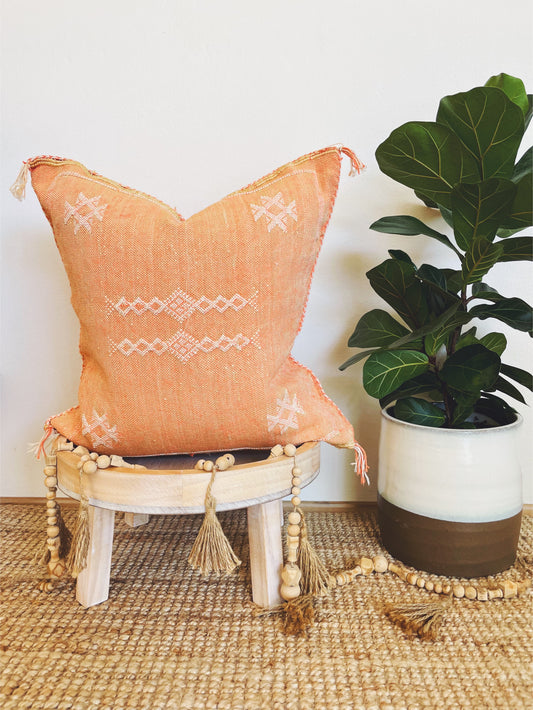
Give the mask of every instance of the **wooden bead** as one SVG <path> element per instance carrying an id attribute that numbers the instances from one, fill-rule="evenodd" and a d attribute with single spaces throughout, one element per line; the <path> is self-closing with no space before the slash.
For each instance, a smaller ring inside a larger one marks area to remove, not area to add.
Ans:
<path id="1" fill-rule="evenodd" d="M 468 599 L 472 600 L 476 599 L 477 595 L 477 591 L 474 586 L 469 585 L 467 587 L 466 585 L 464 592 L 464 596 Z"/>
<path id="2" fill-rule="evenodd" d="M 274 446 L 271 450 L 271 456 L 274 457 L 278 457 L 283 455 L 284 451 L 283 447 L 279 444 Z"/>
<path id="3" fill-rule="evenodd" d="M 338 586 L 342 586 L 346 584 L 348 581 L 347 575 L 343 572 L 342 572 L 336 575 L 336 581 Z"/>
<path id="4" fill-rule="evenodd" d="M 301 592 L 299 585 L 291 586 L 286 585 L 282 584 L 280 587 L 280 595 L 286 602 L 299 597 Z"/>
<path id="5" fill-rule="evenodd" d="M 300 486 L 301 482 L 301 478 L 296 476 L 295 475 L 292 479 L 292 482 L 293 486 Z"/>
<path id="6" fill-rule="evenodd" d="M 480 601 L 487 601 L 488 599 L 488 589 L 484 587 L 482 587 L 477 590 L 477 599 Z"/>
<path id="7" fill-rule="evenodd" d="M 442 583 L 438 582 L 436 582 L 434 588 L 435 593 L 440 594 L 442 594 L 443 588 Z"/>
<path id="8" fill-rule="evenodd" d="M 58 536 L 60 531 L 58 526 L 52 525 L 47 528 L 47 534 L 49 538 L 54 538 Z"/>
<path id="9" fill-rule="evenodd" d="M 489 600 L 491 600 L 497 598 L 503 598 L 503 590 L 499 588 L 495 589 L 488 589 L 488 596 Z"/>
<path id="10" fill-rule="evenodd" d="M 214 466 L 213 462 L 208 460 L 204 462 L 203 466 L 203 470 L 207 472 L 211 472 L 213 470 Z"/>
<path id="11" fill-rule="evenodd" d="M 89 455 L 91 459 L 91 460 L 96 461 L 98 458 L 99 454 L 95 452 L 91 452 Z"/>
<path id="12" fill-rule="evenodd" d="M 291 500 L 292 505 L 296 507 L 300 505 L 301 501 L 299 497 L 298 496 L 294 496 Z"/>
<path id="13" fill-rule="evenodd" d="M 394 562 L 390 562 L 388 566 L 389 571 L 393 572 L 395 574 L 405 582 L 407 578 L 407 570 L 402 566 L 398 565 Z"/>
<path id="14" fill-rule="evenodd" d="M 50 516 L 47 518 L 47 522 L 48 526 L 52 526 L 56 525 L 58 521 L 57 516 L 53 515 L 54 516 Z"/>
<path id="15" fill-rule="evenodd" d="M 96 459 L 97 467 L 100 469 L 106 469 L 110 466 L 111 462 L 111 458 L 107 455 L 101 455 Z"/>
<path id="16" fill-rule="evenodd" d="M 55 476 L 57 472 L 56 470 L 56 466 L 45 466 L 43 470 L 45 476 Z"/>
<path id="17" fill-rule="evenodd" d="M 301 521 L 301 515 L 297 511 L 293 511 L 288 514 L 288 522 L 291 524 L 298 525 Z"/>
<path id="18" fill-rule="evenodd" d="M 364 575 L 367 575 L 372 573 L 374 569 L 374 565 L 372 559 L 371 559 L 367 557 L 362 557 L 359 562 L 359 565 Z"/>
<path id="19" fill-rule="evenodd" d="M 457 584 L 453 586 L 453 595 L 457 598 L 463 598 L 465 595 L 465 590 L 464 586 L 460 584 Z"/>
<path id="20" fill-rule="evenodd" d="M 427 591 L 433 591 L 435 586 L 433 581 L 429 580 L 427 580 L 425 586 Z"/>
<path id="21" fill-rule="evenodd" d="M 446 595 L 449 595 L 452 591 L 452 585 L 449 583 L 444 583 L 442 586 L 442 593 Z"/>
<path id="22" fill-rule="evenodd" d="M 287 554 L 287 558 L 288 562 L 296 562 L 298 557 L 298 548 L 289 548 Z"/>
<path id="23" fill-rule="evenodd" d="M 224 456 L 222 456 L 216 459 L 216 465 L 218 469 L 222 471 L 226 470 L 231 466 L 230 461 Z"/>
<path id="24" fill-rule="evenodd" d="M 296 446 L 292 444 L 288 444 L 286 445 L 285 445 L 283 450 L 285 455 L 289 457 L 294 457 L 296 454 Z"/>
<path id="25" fill-rule="evenodd" d="M 292 564 L 286 564 L 283 568 L 281 574 L 282 581 L 287 585 L 292 586 L 298 585 L 300 581 L 301 577 L 301 571 L 297 565 L 290 563 Z"/>
<path id="26" fill-rule="evenodd" d="M 362 568 L 358 565 L 351 570 L 353 576 L 358 576 L 362 574 Z"/>
<path id="27" fill-rule="evenodd" d="M 411 572 L 407 574 L 406 579 L 407 582 L 412 585 L 416 585 L 418 579 L 418 575 L 413 572 Z"/>
<path id="28" fill-rule="evenodd" d="M 51 499 L 53 500 L 47 500 L 46 507 L 49 509 L 55 509 L 56 507 L 56 503 L 55 499 Z"/>
<path id="29" fill-rule="evenodd" d="M 298 496 L 299 495 L 301 491 L 299 487 L 297 486 L 293 486 L 291 490 L 291 493 L 296 496 Z"/>
<path id="30" fill-rule="evenodd" d="M 80 457 L 80 460 L 82 463 L 86 461 L 90 460 L 90 456 L 89 454 L 85 454 Z"/>
<path id="31" fill-rule="evenodd" d="M 205 463 L 205 459 L 199 459 L 196 463 L 194 467 L 197 470 L 203 470 L 204 465 Z"/>
<path id="32" fill-rule="evenodd" d="M 426 586 L 426 582 L 424 578 L 422 577 L 420 577 L 417 579 L 416 586 L 422 589 Z"/>
<path id="33" fill-rule="evenodd" d="M 83 473 L 88 474 L 94 474 L 98 469 L 96 462 L 90 459 L 83 463 L 82 469 Z"/>
<path id="34" fill-rule="evenodd" d="M 79 445 L 80 446 L 76 446 L 73 450 L 73 453 L 79 456 L 86 455 L 90 453 L 88 449 L 86 447 Z"/>
<path id="35" fill-rule="evenodd" d="M 54 537 L 52 538 L 47 538 L 47 545 L 49 550 L 56 549 L 60 546 L 60 541 L 58 537 Z"/>
<path id="36" fill-rule="evenodd" d="M 295 476 L 301 476 L 302 472 L 301 468 L 297 467 L 299 466 L 294 466 L 292 470 L 292 475 Z"/>
<path id="37" fill-rule="evenodd" d="M 228 460 L 230 467 L 234 465 L 235 463 L 235 457 L 233 454 L 229 453 L 228 453 L 224 455 L 224 459 L 225 458 Z"/>
<path id="38" fill-rule="evenodd" d="M 287 529 L 287 531 L 288 535 L 298 537 L 300 533 L 300 526 L 298 525 L 289 525 Z"/>
<path id="39" fill-rule="evenodd" d="M 50 500 L 54 500 L 56 497 L 56 490 L 54 489 L 50 490 L 46 493 L 46 498 Z"/>
<path id="40" fill-rule="evenodd" d="M 50 488 L 51 487 L 56 487 L 57 485 L 57 477 L 55 476 L 47 476 L 45 479 L 45 485 Z"/>
<path id="41" fill-rule="evenodd" d="M 512 597 L 517 596 L 518 592 L 518 586 L 516 582 L 510 580 L 506 580 L 500 585 L 500 589 L 502 589 L 504 598 L 508 598 Z"/>
<path id="42" fill-rule="evenodd" d="M 388 568 L 388 564 L 387 559 L 383 556 L 377 556 L 373 558 L 374 568 L 376 572 L 381 573 L 386 572 Z"/>
<path id="43" fill-rule="evenodd" d="M 299 543 L 299 537 L 297 536 L 287 535 L 287 544 L 289 548 L 291 548 L 298 547 Z"/>

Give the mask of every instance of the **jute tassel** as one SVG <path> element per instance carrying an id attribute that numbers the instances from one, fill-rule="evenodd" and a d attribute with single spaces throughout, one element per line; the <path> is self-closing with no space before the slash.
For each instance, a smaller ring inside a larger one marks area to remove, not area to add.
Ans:
<path id="1" fill-rule="evenodd" d="M 328 594 L 331 586 L 332 578 L 325 565 L 309 542 L 306 522 L 304 514 L 300 507 L 297 509 L 301 517 L 301 527 L 298 565 L 301 571 L 300 587 L 302 595 L 323 596 Z"/>
<path id="2" fill-rule="evenodd" d="M 84 492 L 83 481 L 83 469 L 80 467 L 80 502 L 78 512 L 78 516 L 69 554 L 66 562 L 68 571 L 75 580 L 87 565 L 88 554 L 90 542 L 89 521 L 89 500 Z"/>
<path id="3" fill-rule="evenodd" d="M 415 635 L 425 640 L 435 640 L 444 620 L 446 610 L 451 603 L 453 597 L 449 596 L 445 600 L 436 602 L 404 604 L 405 605 L 387 604 L 384 608 L 385 614 L 408 635 L 413 636 Z"/>
<path id="4" fill-rule="evenodd" d="M 215 464 L 212 470 L 209 484 L 207 488 L 205 500 L 205 512 L 204 519 L 188 559 L 189 564 L 204 576 L 213 573 L 217 576 L 221 574 L 228 575 L 242 563 L 235 554 L 224 532 L 216 515 L 216 500 L 212 494 L 212 488 L 218 468 Z"/>

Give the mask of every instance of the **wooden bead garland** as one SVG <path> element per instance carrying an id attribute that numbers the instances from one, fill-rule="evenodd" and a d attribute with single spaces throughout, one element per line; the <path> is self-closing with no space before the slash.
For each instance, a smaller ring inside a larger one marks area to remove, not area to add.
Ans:
<path id="1" fill-rule="evenodd" d="M 295 463 L 292 469 L 291 492 L 293 496 L 291 500 L 294 510 L 288 516 L 289 524 L 287 528 L 287 562 L 284 567 L 281 574 L 282 583 L 280 589 L 280 595 L 287 602 L 300 596 L 301 590 L 300 585 L 301 571 L 297 564 L 301 530 L 300 526 L 301 516 L 297 509 L 301 502 L 299 497 L 302 471 Z M 271 456 L 274 457 L 283 455 L 294 458 L 297 450 L 293 444 L 289 444 L 284 447 L 277 445 L 271 449 Z"/>

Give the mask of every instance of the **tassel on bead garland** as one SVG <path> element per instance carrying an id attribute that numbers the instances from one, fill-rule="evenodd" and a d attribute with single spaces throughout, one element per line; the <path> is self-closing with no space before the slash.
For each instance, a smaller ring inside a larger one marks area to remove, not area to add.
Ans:
<path id="1" fill-rule="evenodd" d="M 76 525 L 72 540 L 71 549 L 66 561 L 67 569 L 72 578 L 76 579 L 79 575 L 86 567 L 90 542 L 89 521 L 88 512 L 89 502 L 86 496 L 82 494 L 80 499 L 80 503 Z"/>
<path id="2" fill-rule="evenodd" d="M 201 460 L 196 464 L 196 468 L 211 471 L 211 478 L 206 492 L 205 503 L 205 513 L 203 522 L 188 559 L 189 564 L 204 576 L 213 573 L 217 576 L 221 574 L 227 575 L 233 572 L 235 568 L 241 564 L 241 560 L 236 556 L 224 532 L 216 515 L 216 500 L 212 494 L 212 488 L 217 470 L 226 470 L 236 461 L 230 453 L 218 458 L 215 464 L 211 462 Z"/>
<path id="3" fill-rule="evenodd" d="M 411 636 L 415 635 L 425 640 L 435 640 L 444 620 L 446 611 L 451 602 L 452 598 L 451 596 L 444 601 L 421 603 L 416 603 L 399 605 L 393 604 L 385 604 L 384 611 L 391 621 L 400 627 L 407 635 Z"/>
<path id="4" fill-rule="evenodd" d="M 332 583 L 332 578 L 325 565 L 309 542 L 305 517 L 301 508 L 298 508 L 301 518 L 301 526 L 299 556 L 298 562 L 301 572 L 301 579 L 300 583 L 301 591 L 303 595 L 309 594 L 315 596 L 322 596 L 328 593 Z"/>

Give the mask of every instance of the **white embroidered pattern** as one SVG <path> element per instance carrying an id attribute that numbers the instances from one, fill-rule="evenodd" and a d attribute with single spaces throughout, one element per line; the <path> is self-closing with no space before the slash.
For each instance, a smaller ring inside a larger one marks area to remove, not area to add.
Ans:
<path id="1" fill-rule="evenodd" d="M 260 197 L 261 205 L 251 204 L 253 215 L 256 222 L 264 216 L 267 221 L 267 228 L 269 233 L 274 227 L 279 227 L 283 232 L 287 232 L 287 222 L 290 216 L 291 220 L 297 221 L 296 204 L 295 199 L 286 206 L 281 191 L 272 197 L 264 196 Z"/>
<path id="2" fill-rule="evenodd" d="M 267 415 L 268 427 L 269 432 L 279 425 L 280 433 L 283 434 L 289 429 L 298 429 L 298 421 L 296 415 L 305 413 L 295 394 L 291 398 L 286 388 L 282 399 L 277 398 L 276 402 L 277 406 L 277 410 L 275 415 Z"/>
<path id="3" fill-rule="evenodd" d="M 90 422 L 84 414 L 82 416 L 82 434 L 90 437 L 91 441 L 93 447 L 102 446 L 107 447 L 111 447 L 113 442 L 117 442 L 119 439 L 116 426 L 110 426 L 106 414 L 100 415 L 93 408 L 93 416 Z"/>
<path id="4" fill-rule="evenodd" d="M 91 226 L 94 219 L 102 221 L 104 212 L 108 204 L 98 204 L 102 196 L 86 197 L 81 191 L 74 206 L 65 200 L 65 209 L 64 222 L 65 226 L 72 218 L 74 221 L 74 234 L 77 234 L 80 228 L 84 228 L 90 234 L 92 230 Z"/>
<path id="5" fill-rule="evenodd" d="M 111 354 L 119 352 L 128 357 L 134 353 L 143 356 L 151 352 L 158 355 L 168 352 L 184 363 L 199 352 L 208 353 L 216 349 L 226 352 L 232 348 L 240 350 L 251 344 L 260 349 L 258 337 L 259 330 L 250 338 L 240 333 L 231 338 L 223 334 L 215 340 L 206 336 L 201 341 L 183 330 L 179 330 L 169 340 L 164 341 L 157 337 L 152 343 L 142 338 L 134 342 L 126 338 L 118 343 L 111 341 Z"/>
<path id="6" fill-rule="evenodd" d="M 196 311 L 206 315 L 211 309 L 222 313 L 229 309 L 238 311 L 247 306 L 257 311 L 257 291 L 253 292 L 249 298 L 244 297 L 237 292 L 229 299 L 219 294 L 214 300 L 203 296 L 197 299 L 180 289 L 176 289 L 165 301 L 153 296 L 149 301 L 138 297 L 131 301 L 122 296 L 116 303 L 107 298 L 108 308 L 108 315 L 116 311 L 122 316 L 126 316 L 130 314 L 141 315 L 148 311 L 156 315 L 163 312 L 181 322 L 190 317 Z"/>

